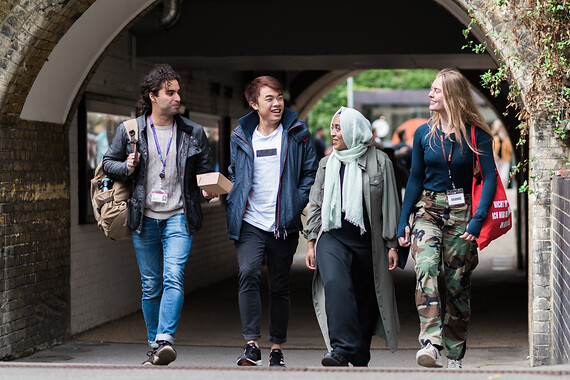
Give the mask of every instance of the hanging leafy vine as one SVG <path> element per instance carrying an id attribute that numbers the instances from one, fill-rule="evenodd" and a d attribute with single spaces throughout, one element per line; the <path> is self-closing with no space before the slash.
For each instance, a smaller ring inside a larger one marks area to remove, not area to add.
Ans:
<path id="1" fill-rule="evenodd" d="M 513 70 L 519 67 L 521 59 L 515 51 L 507 55 L 496 70 L 489 70 L 481 76 L 482 84 L 494 96 L 501 92 L 501 83 L 507 82 L 509 90 L 508 96 L 509 104 L 508 108 L 514 109 L 519 122 L 518 128 L 520 136 L 517 146 L 525 144 L 528 137 L 529 126 L 535 116 L 549 114 L 552 120 L 553 130 L 562 142 L 568 143 L 567 139 L 570 135 L 570 8 L 568 0 L 485 0 L 478 2 L 478 11 L 485 13 L 493 11 L 509 11 L 530 31 L 536 50 L 536 62 L 532 76 L 532 86 L 525 90 L 525 107 L 519 102 L 521 91 L 513 75 Z M 477 21 L 472 8 L 471 22 L 463 32 L 467 42 L 464 47 L 481 54 L 487 50 L 486 42 L 478 43 L 469 37 Z M 513 175 L 521 170 L 525 170 L 536 158 L 532 157 L 520 163 L 514 168 Z M 520 186 L 520 191 L 530 190 L 526 182 Z M 505 39 L 514 38 L 515 33 L 511 35 L 504 35 Z M 487 33 L 487 38 L 494 34 L 493 30 Z M 570 165 L 570 158 L 565 165 Z"/>
<path id="2" fill-rule="evenodd" d="M 539 52 L 539 61 L 534 73 L 533 83 L 531 91 L 542 94 L 552 94 L 548 99 L 542 99 L 542 103 L 549 112 L 554 123 L 554 131 L 564 140 L 569 132 L 570 118 L 570 8 L 567 0 L 548 0 L 544 1 L 534 0 L 533 5 L 524 15 L 521 19 L 533 36 Z"/>

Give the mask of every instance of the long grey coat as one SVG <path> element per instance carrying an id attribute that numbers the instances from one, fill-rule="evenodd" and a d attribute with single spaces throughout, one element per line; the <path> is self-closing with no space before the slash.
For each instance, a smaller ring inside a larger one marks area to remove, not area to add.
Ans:
<path id="1" fill-rule="evenodd" d="M 397 351 L 397 334 L 399 330 L 399 321 L 392 276 L 389 270 L 388 249 L 397 246 L 397 239 L 396 235 L 400 211 L 400 206 L 392 163 L 385 153 L 373 147 L 369 147 L 366 153 L 359 158 L 358 165 L 363 171 L 363 190 L 366 210 L 370 220 L 371 230 L 375 290 L 380 313 L 378 321 L 376 325 L 375 334 L 387 340 L 389 346 L 392 352 Z M 311 189 L 309 199 L 309 207 L 306 226 L 303 232 L 308 241 L 316 240 L 315 251 L 322 233 L 321 226 L 321 209 L 326 166 L 328 160 L 328 156 L 320 161 L 314 184 Z M 326 316 L 324 287 L 317 268 L 313 280 L 313 302 L 316 315 L 327 347 L 331 350 Z"/>

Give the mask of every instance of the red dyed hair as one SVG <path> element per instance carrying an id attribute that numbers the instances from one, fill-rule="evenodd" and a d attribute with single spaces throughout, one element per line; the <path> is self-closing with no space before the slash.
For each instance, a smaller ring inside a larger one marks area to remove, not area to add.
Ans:
<path id="1" fill-rule="evenodd" d="M 260 91 L 262 87 L 269 87 L 281 94 L 283 93 L 283 87 L 280 81 L 274 77 L 268 76 L 261 76 L 256 78 L 251 82 L 247 85 L 244 93 L 246 100 L 249 104 L 252 102 L 257 104 Z"/>

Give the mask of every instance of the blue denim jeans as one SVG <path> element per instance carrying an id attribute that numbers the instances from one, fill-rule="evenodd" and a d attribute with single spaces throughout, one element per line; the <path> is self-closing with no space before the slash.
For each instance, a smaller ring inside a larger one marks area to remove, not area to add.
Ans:
<path id="1" fill-rule="evenodd" d="M 132 233 L 134 246 L 142 282 L 142 308 L 147 330 L 149 344 L 153 347 L 156 346 L 156 341 L 167 341 L 172 344 L 183 304 L 184 296 L 184 271 L 189 255 L 193 236 L 189 235 L 186 228 L 184 214 L 180 213 L 165 220 L 161 220 L 144 217 L 142 229 L 140 234 Z"/>

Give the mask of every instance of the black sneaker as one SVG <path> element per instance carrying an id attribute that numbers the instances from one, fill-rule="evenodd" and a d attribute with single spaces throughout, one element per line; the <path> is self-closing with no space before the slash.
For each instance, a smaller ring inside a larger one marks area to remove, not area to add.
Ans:
<path id="1" fill-rule="evenodd" d="M 144 366 L 163 365 L 167 365 L 175 360 L 177 356 L 176 352 L 170 343 L 165 341 L 156 342 L 160 345 L 155 350 L 147 352 L 148 359 L 141 364 Z"/>
<path id="2" fill-rule="evenodd" d="M 323 357 L 321 362 L 323 366 L 348 366 L 348 360 L 341 354 L 337 351 L 333 350 L 334 351 L 327 352 Z"/>
<path id="3" fill-rule="evenodd" d="M 240 355 L 235 363 L 239 366 L 257 366 L 262 364 L 261 356 L 261 352 L 257 344 L 253 343 L 249 343 L 244 346 L 244 352 L 241 356 Z"/>
<path id="4" fill-rule="evenodd" d="M 285 367 L 286 366 L 284 360 L 282 351 L 279 349 L 273 349 L 270 354 L 269 361 L 269 365 L 270 367 L 275 366 Z"/>

